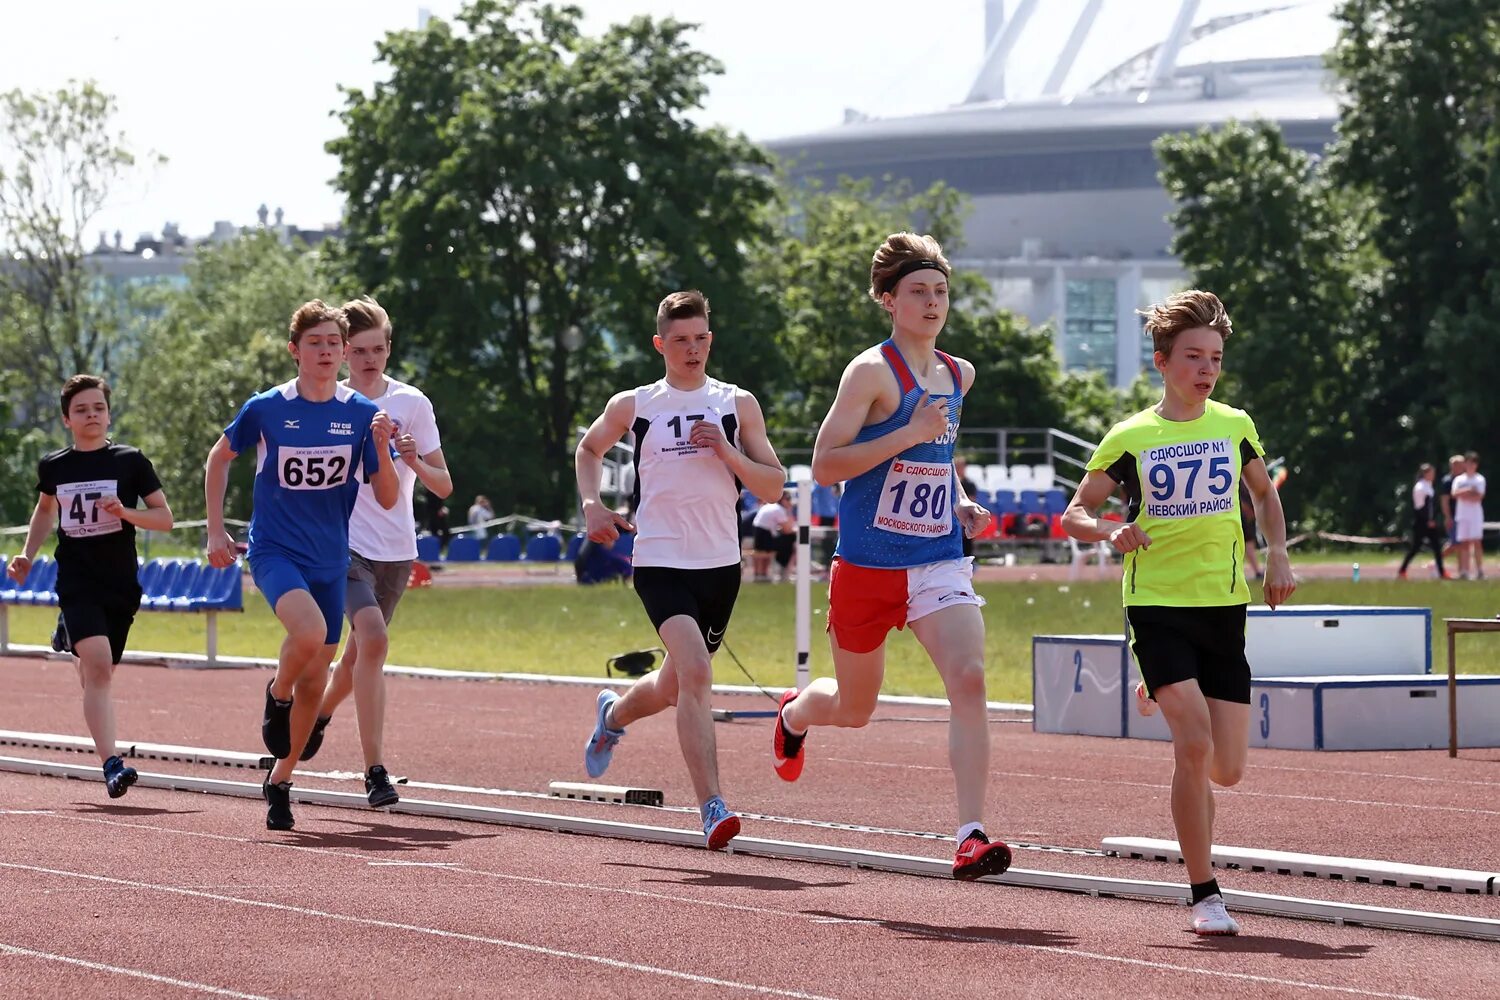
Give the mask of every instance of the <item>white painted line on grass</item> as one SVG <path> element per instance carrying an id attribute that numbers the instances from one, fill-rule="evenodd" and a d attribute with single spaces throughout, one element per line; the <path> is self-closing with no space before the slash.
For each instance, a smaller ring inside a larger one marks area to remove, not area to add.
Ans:
<path id="1" fill-rule="evenodd" d="M 827 996 L 712 977 L 596 955 L 490 937 L 285 904 L 180 888 L 174 886 L 109 877 L 62 869 L 56 869 L 0 861 L 0 867 L 9 869 L 203 899 L 345 923 L 406 932 L 443 939 L 490 945 L 540 956 L 578 961 L 702 985 L 803 1000 L 837 1000 Z"/>
<path id="2" fill-rule="evenodd" d="M 127 968 L 51 953 L 38 951 L 0 942 L 0 953 L 18 955 L 48 961 L 72 965 L 95 971 L 101 971 L 213 995 L 241 1000 L 272 1000 L 262 995 L 246 993 Z"/>

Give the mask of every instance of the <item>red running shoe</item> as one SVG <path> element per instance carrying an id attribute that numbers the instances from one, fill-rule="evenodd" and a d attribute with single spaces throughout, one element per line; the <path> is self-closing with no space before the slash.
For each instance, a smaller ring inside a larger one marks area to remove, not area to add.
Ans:
<path id="1" fill-rule="evenodd" d="M 795 688 L 785 692 L 780 700 L 773 737 L 773 765 L 776 772 L 781 779 L 788 782 L 795 782 L 801 775 L 805 759 L 803 747 L 807 733 L 796 735 L 787 731 L 782 720 L 782 711 L 799 693 Z"/>
<path id="2" fill-rule="evenodd" d="M 999 841 L 990 842 L 983 832 L 974 832 L 958 847 L 952 871 L 955 879 L 970 881 L 991 875 L 1003 874 L 1011 865 L 1011 852 L 1007 845 Z"/>

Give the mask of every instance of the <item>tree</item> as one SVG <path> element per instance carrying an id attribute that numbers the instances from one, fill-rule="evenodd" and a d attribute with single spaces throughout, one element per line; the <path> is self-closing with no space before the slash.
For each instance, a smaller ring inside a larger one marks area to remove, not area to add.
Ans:
<path id="1" fill-rule="evenodd" d="M 154 462 L 165 491 L 180 520 L 203 516 L 203 464 L 207 453 L 244 401 L 255 393 L 295 377 L 295 365 L 288 353 L 286 320 L 300 303 L 322 295 L 330 283 L 319 270 L 319 258 L 301 245 L 285 246 L 270 232 L 248 234 L 222 246 L 201 248 L 186 270 L 186 286 L 158 286 L 147 291 L 144 306 L 152 316 L 143 333 L 138 360 L 131 364 L 115 398 L 126 397 L 132 404 L 117 422 L 121 439 L 141 448 Z M 254 461 L 240 461 L 233 466 L 225 510 L 229 517 L 249 518 Z"/>
<path id="2" fill-rule="evenodd" d="M 623 374 L 639 378 L 659 365 L 648 346 L 657 301 L 673 288 L 701 287 L 719 314 L 738 326 L 757 309 L 744 278 L 746 249 L 767 238 L 762 208 L 772 194 L 765 155 L 741 137 L 695 125 L 686 115 L 702 105 L 706 76 L 720 72 L 717 62 L 688 45 L 689 24 L 639 17 L 592 38 L 581 33 L 579 9 L 514 0 L 473 0 L 450 23 L 435 18 L 422 30 L 391 33 L 377 48 L 390 76 L 367 93 L 351 89 L 340 117 L 347 133 L 328 145 L 341 162 L 335 185 L 348 196 L 343 260 L 350 276 L 392 310 L 399 352 L 423 369 L 423 387 L 437 402 L 445 447 L 464 489 L 557 515 L 569 507 L 574 430 Z M 766 345 L 726 334 L 717 343 L 718 370 L 729 375 Z"/>
<path id="3" fill-rule="evenodd" d="M 76 372 L 113 375 L 121 359 L 117 309 L 85 257 L 85 235 L 109 197 L 113 185 L 136 162 L 122 134 L 112 129 L 116 101 L 91 82 L 73 83 L 52 93 L 14 90 L 0 95 L 0 252 L 0 365 L 19 376 L 10 387 L 22 418 L 41 422 L 59 385 Z"/>
<path id="4" fill-rule="evenodd" d="M 1299 467 L 1317 473 L 1294 478 L 1285 498 L 1290 514 L 1328 523 L 1357 509 L 1362 518 L 1387 512 L 1381 479 L 1355 468 L 1369 459 L 1361 449 L 1359 387 L 1346 376 L 1349 368 L 1369 348 L 1374 332 L 1355 321 L 1361 277 L 1372 261 L 1361 249 L 1359 205 L 1331 184 L 1324 169 L 1305 153 L 1288 146 L 1274 123 L 1257 122 L 1164 137 L 1155 144 L 1163 183 L 1173 202 L 1174 249 L 1197 284 L 1218 294 L 1229 308 L 1236 329 L 1226 348 L 1225 373 L 1218 396 L 1251 412 L 1269 452 L 1287 454 L 1294 473 Z"/>
<path id="5" fill-rule="evenodd" d="M 1361 416 L 1369 428 L 1397 434 L 1392 454 L 1408 477 L 1416 461 L 1496 440 L 1500 419 L 1493 402 L 1497 371 L 1493 333 L 1500 250 L 1495 211 L 1500 205 L 1500 9 L 1490 0 L 1345 0 L 1336 12 L 1343 28 L 1332 58 L 1347 97 L 1332 167 L 1339 182 L 1371 200 L 1370 240 L 1385 262 L 1362 310 L 1376 337 L 1350 374 L 1370 387 Z"/>
<path id="6" fill-rule="evenodd" d="M 10 406 L 4 400 L 5 383 L 14 379 L 14 372 L 0 376 L 0 525 L 13 526 L 23 524 L 29 519 L 37 499 L 35 489 L 38 460 L 49 448 L 49 436 L 40 427 L 22 428 L 14 425 Z M 13 537 L 2 543 L 9 552 L 19 548 L 21 538 Z M 61 431 L 60 418 L 55 426 Z M 54 408 L 53 413 L 60 417 L 60 412 Z"/>

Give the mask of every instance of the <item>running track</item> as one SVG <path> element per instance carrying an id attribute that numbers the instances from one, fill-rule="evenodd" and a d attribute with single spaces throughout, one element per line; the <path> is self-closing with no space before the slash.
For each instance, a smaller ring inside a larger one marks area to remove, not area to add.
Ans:
<path id="1" fill-rule="evenodd" d="M 1190 935 L 1182 907 L 940 880 L 458 822 L 300 805 L 295 834 L 268 834 L 260 802 L 140 788 L 112 803 L 98 784 L 1 773 L 0 976 L 8 995 L 351 997 L 946 996 L 1309 996 L 1494 997 L 1500 989 L 1500 949 L 1492 944 L 1250 916 L 1245 938 L 1205 942 Z M 1495 788 L 1500 752 L 1325 755 L 1253 750 L 1246 784 L 1220 800 L 1221 842 L 1494 870 L 1500 856 Z M 391 678 L 391 769 L 426 781 L 540 791 L 553 779 L 577 780 L 594 692 L 583 688 Z M 927 721 L 884 721 L 858 732 L 817 734 L 804 781 L 786 787 L 770 773 L 763 722 L 718 726 L 726 798 L 742 812 L 951 833 L 945 725 Z M 1171 836 L 1166 811 L 1167 748 L 1149 743 L 1035 736 L 1026 725 L 996 723 L 990 815 L 996 836 L 1088 848 L 1105 835 Z M 115 681 L 122 737 L 255 752 L 263 671 L 176 671 L 124 666 Z M 6 659 L 0 728 L 83 734 L 76 682 L 66 664 Z M 1226 887 L 1500 917 L 1497 899 L 1227 872 Z M 669 715 L 633 727 L 607 780 L 664 788 L 669 807 L 691 804 Z M 745 834 L 943 857 L 952 845 L 925 839 L 748 820 Z M 688 828 L 690 813 L 452 794 L 444 799 Z M 1018 851 L 1017 866 L 1173 881 L 1181 869 L 1108 858 Z M 326 774 L 359 769 L 352 711 L 338 717 L 315 767 Z M 6 754 L 83 761 L 82 756 L 7 749 Z M 299 780 L 299 786 L 354 787 L 336 777 Z M 141 769 L 193 773 L 189 766 L 140 762 Z M 256 780 L 255 774 L 199 769 L 221 779 Z"/>

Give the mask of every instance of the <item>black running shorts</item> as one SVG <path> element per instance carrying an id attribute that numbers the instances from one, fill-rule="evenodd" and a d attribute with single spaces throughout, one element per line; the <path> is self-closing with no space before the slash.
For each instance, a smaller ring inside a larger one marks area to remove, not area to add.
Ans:
<path id="1" fill-rule="evenodd" d="M 115 602 L 105 603 L 94 600 L 69 599 L 61 603 L 59 619 L 66 632 L 66 651 L 71 652 L 78 641 L 101 635 L 108 639 L 111 651 L 111 662 L 117 664 L 121 661 L 135 614 L 138 609 L 138 601 Z"/>
<path id="2" fill-rule="evenodd" d="M 741 565 L 736 563 L 729 566 L 707 569 L 684 569 L 664 567 L 635 567 L 633 577 L 634 587 L 654 627 L 659 631 L 664 622 L 676 616 L 688 616 L 696 622 L 710 653 L 715 652 L 721 644 L 735 604 L 741 581 Z"/>
<path id="3" fill-rule="evenodd" d="M 1131 631 L 1132 649 L 1148 690 L 1153 696 L 1161 687 L 1188 680 L 1196 680 L 1205 697 L 1244 704 L 1251 702 L 1251 670 L 1245 655 L 1246 604 L 1215 607 L 1134 606 L 1127 609 Z"/>

